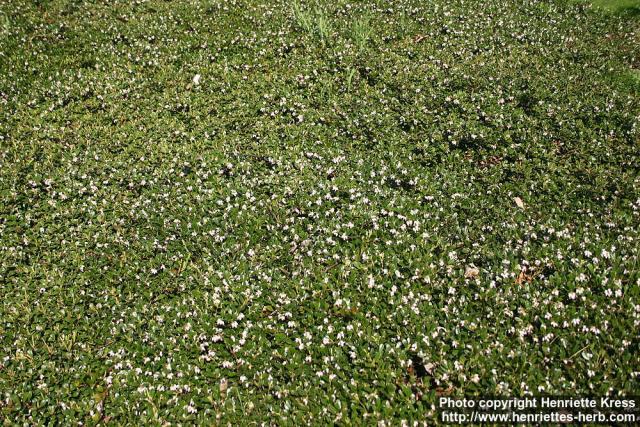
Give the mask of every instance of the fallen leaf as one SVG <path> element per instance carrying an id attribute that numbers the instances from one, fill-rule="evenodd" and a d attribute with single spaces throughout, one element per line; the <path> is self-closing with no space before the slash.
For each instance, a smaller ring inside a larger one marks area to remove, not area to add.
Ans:
<path id="1" fill-rule="evenodd" d="M 480 270 L 476 267 L 472 265 L 470 266 L 466 266 L 465 269 L 464 277 L 467 278 L 474 278 L 479 276 Z"/>
<path id="2" fill-rule="evenodd" d="M 514 200 L 516 204 L 519 208 L 524 209 L 524 203 L 520 197 L 515 197 Z"/>
<path id="3" fill-rule="evenodd" d="M 515 281 L 515 282 L 517 285 L 521 285 L 526 282 L 527 283 L 531 283 L 533 277 L 527 274 L 523 271 L 520 271 L 519 275 L 518 276 Z"/>
<path id="4" fill-rule="evenodd" d="M 448 388 L 438 387 L 435 389 L 436 396 L 447 396 L 451 395 L 454 390 L 453 386 L 449 386 Z"/>

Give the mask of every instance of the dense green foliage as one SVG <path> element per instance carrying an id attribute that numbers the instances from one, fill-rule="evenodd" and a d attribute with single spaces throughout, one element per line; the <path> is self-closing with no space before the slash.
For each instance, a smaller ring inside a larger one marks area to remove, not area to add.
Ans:
<path id="1" fill-rule="evenodd" d="M 155 423 L 196 421 L 241 424 L 274 420 L 280 424 L 430 421 L 437 395 L 628 394 L 640 390 L 639 224 L 640 20 L 633 4 L 605 10 L 574 1 L 436 0 L 292 2 L 280 0 L 136 1 L 0 0 L 0 313 L 0 417 L 7 423 Z"/>

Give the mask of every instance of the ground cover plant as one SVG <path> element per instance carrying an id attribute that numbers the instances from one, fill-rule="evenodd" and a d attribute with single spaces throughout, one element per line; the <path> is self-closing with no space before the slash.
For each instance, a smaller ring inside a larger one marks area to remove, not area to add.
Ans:
<path id="1" fill-rule="evenodd" d="M 434 421 L 436 398 L 443 395 L 619 395 L 639 392 L 639 224 L 640 21 L 633 1 L 611 9 L 576 1 L 434 0 L 296 2 L 272 0 L 138 1 L 1 0 L 0 6 L 0 417 L 5 424 L 274 423 L 396 424 Z"/>

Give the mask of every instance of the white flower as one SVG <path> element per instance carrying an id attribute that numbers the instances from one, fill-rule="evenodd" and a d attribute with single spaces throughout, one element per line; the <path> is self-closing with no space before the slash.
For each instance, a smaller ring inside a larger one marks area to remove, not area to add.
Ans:
<path id="1" fill-rule="evenodd" d="M 200 74 L 196 74 L 193 78 L 193 80 L 192 80 L 194 85 L 198 85 L 200 84 L 201 76 Z"/>
<path id="2" fill-rule="evenodd" d="M 368 286 L 369 288 L 373 288 L 375 284 L 375 281 L 372 275 L 369 275 L 368 280 Z"/>

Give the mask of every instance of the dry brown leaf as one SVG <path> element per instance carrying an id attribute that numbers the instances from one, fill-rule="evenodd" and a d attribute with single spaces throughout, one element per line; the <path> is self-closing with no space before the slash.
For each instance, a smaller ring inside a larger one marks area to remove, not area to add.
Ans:
<path id="1" fill-rule="evenodd" d="M 518 276 L 515 281 L 515 282 L 517 285 L 521 285 L 526 282 L 526 283 L 530 283 L 532 280 L 532 276 L 527 274 L 523 271 L 520 271 L 519 275 Z"/>
<path id="2" fill-rule="evenodd" d="M 516 204 L 519 208 L 524 209 L 524 203 L 520 197 L 515 197 L 514 200 Z"/>
<path id="3" fill-rule="evenodd" d="M 452 394 L 454 390 L 453 386 L 450 386 L 446 389 L 442 387 L 437 387 L 435 392 L 436 394 L 436 396 L 448 396 Z"/>
<path id="4" fill-rule="evenodd" d="M 474 278 L 479 276 L 480 272 L 480 270 L 476 267 L 472 265 L 470 266 L 466 266 L 465 269 L 464 277 L 467 278 Z"/>

